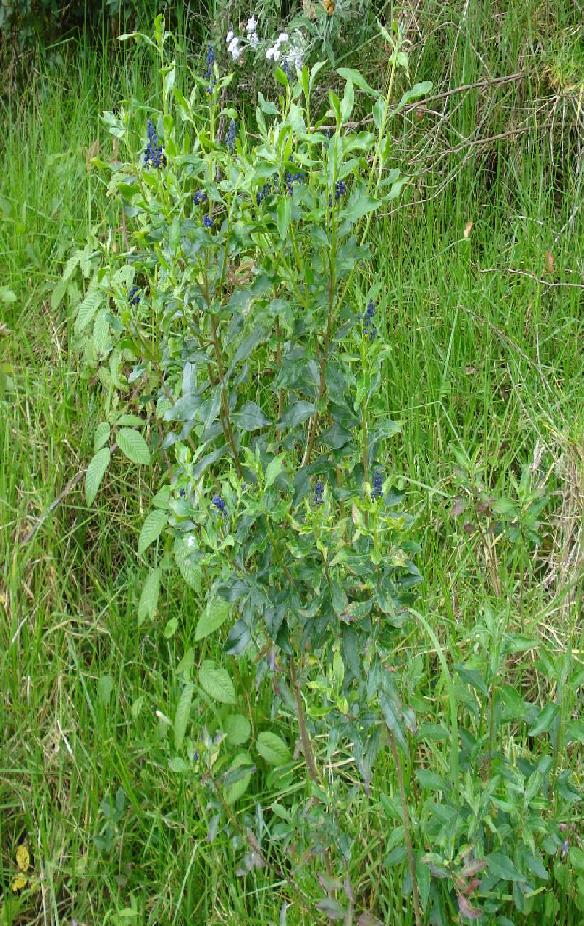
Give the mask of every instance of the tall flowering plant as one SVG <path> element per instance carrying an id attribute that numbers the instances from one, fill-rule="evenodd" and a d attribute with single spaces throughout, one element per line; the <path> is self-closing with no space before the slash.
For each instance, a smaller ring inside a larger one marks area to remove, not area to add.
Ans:
<path id="1" fill-rule="evenodd" d="M 321 65 L 300 70 L 295 80 L 277 68 L 278 101 L 260 98 L 250 124 L 220 104 L 230 77 L 220 75 L 212 52 L 188 99 L 174 85 L 174 66 L 164 61 L 165 34 L 159 21 L 157 36 L 164 86 L 161 111 L 152 113 L 140 149 L 131 130 L 132 104 L 105 118 L 127 155 L 110 169 L 108 192 L 123 203 L 127 237 L 122 255 L 106 244 L 100 265 L 78 310 L 76 328 L 106 388 L 109 418 L 97 427 L 95 453 L 87 471 L 87 500 L 93 501 L 114 450 L 138 465 L 158 461 L 162 480 L 138 539 L 139 554 L 151 564 L 140 602 L 141 620 L 156 613 L 161 571 L 172 559 L 201 604 L 195 641 L 221 634 L 226 657 L 252 655 L 257 679 L 274 676 L 277 690 L 294 708 L 308 776 L 316 788 L 322 784 L 314 738 L 315 720 L 307 716 L 304 689 L 318 672 L 331 679 L 321 714 L 337 740 L 346 743 L 366 781 L 385 737 L 404 745 L 414 719 L 401 703 L 390 671 L 411 590 L 420 580 L 395 475 L 388 466 L 387 442 L 399 431 L 382 398 L 383 362 L 390 349 L 382 293 L 368 282 L 367 231 L 385 202 L 398 194 L 405 179 L 387 165 L 393 75 L 404 59 L 397 47 L 391 60 L 387 94 L 377 93 L 356 71 L 340 71 L 345 83 L 342 99 L 331 91 L 327 112 L 313 112 L 312 95 Z M 229 703 L 229 670 L 205 659 L 198 682 L 217 703 Z M 349 128 L 357 91 L 372 108 L 371 132 Z M 417 85 L 406 99 L 423 94 L 428 85 Z M 239 783 L 249 771 L 245 760 L 237 775 Z"/>

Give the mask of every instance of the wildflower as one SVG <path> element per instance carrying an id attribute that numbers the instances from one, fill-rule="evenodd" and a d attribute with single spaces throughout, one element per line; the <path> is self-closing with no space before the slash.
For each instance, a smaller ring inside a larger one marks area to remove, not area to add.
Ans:
<path id="1" fill-rule="evenodd" d="M 148 142 L 144 154 L 144 165 L 146 166 L 150 163 L 155 168 L 165 167 L 166 163 L 166 157 L 163 152 L 163 148 L 159 141 L 154 125 L 150 119 L 147 123 L 147 134 Z"/>
<path id="2" fill-rule="evenodd" d="M 374 501 L 382 496 L 383 486 L 383 475 L 380 470 L 376 470 L 374 474 L 373 482 L 371 497 Z"/>
<path id="3" fill-rule="evenodd" d="M 256 32 L 258 22 L 253 14 L 248 20 L 246 26 L 246 31 L 248 35 Z"/>
<path id="4" fill-rule="evenodd" d="M 249 43 L 252 48 L 255 49 L 258 47 L 259 43 L 259 39 L 256 32 L 253 33 L 248 36 L 249 40 Z"/>
<path id="5" fill-rule="evenodd" d="M 561 849 L 561 854 L 562 860 L 566 858 L 569 852 L 570 845 L 568 840 L 566 839 L 563 843 Z"/>
<path id="6" fill-rule="evenodd" d="M 221 495 L 215 494 L 212 499 L 212 503 L 219 511 L 224 512 L 226 507 L 225 502 Z"/>
<path id="7" fill-rule="evenodd" d="M 316 483 L 314 493 L 314 505 L 317 506 L 322 505 L 324 500 L 324 489 L 325 487 L 323 481 L 319 479 Z"/>
<path id="8" fill-rule="evenodd" d="M 235 37 L 233 30 L 229 30 L 226 36 L 226 44 L 229 45 Z"/>
<path id="9" fill-rule="evenodd" d="M 346 183 L 342 180 L 336 181 L 335 192 L 335 199 L 337 200 L 341 198 L 342 196 L 346 194 Z"/>
<path id="10" fill-rule="evenodd" d="M 128 296 L 128 300 L 131 305 L 137 305 L 140 301 L 139 290 L 139 286 L 133 285 L 129 291 Z"/>
<path id="11" fill-rule="evenodd" d="M 266 182 L 256 194 L 256 201 L 258 206 L 261 205 L 262 201 L 269 196 L 272 191 L 271 184 Z"/>
<path id="12" fill-rule="evenodd" d="M 364 333 L 371 339 L 375 338 L 377 331 L 376 327 L 373 323 L 373 320 L 375 312 L 375 304 L 369 300 L 363 320 L 364 329 Z"/>
<path id="13" fill-rule="evenodd" d="M 238 61 L 244 51 L 240 44 L 241 40 L 239 37 L 234 35 L 231 32 L 227 34 L 231 37 L 228 43 L 228 52 L 231 56 L 234 61 Z"/>
<path id="14" fill-rule="evenodd" d="M 211 228 L 213 225 L 213 218 L 207 214 L 202 218 L 202 223 L 205 228 Z"/>
<path id="15" fill-rule="evenodd" d="M 202 190 L 197 190 L 193 198 L 194 205 L 197 206 L 206 202 L 207 200 L 207 196 L 206 192 Z"/>
<path id="16" fill-rule="evenodd" d="M 288 42 L 289 41 L 289 37 L 287 33 L 284 32 L 279 35 L 277 42 L 279 44 L 283 44 Z"/>
<path id="17" fill-rule="evenodd" d="M 207 78 L 211 78 L 213 73 L 213 66 L 216 60 L 214 51 L 213 46 L 209 45 L 208 47 L 206 59 L 207 66 L 206 75 Z"/>
<path id="18" fill-rule="evenodd" d="M 230 121 L 226 137 L 226 145 L 229 150 L 233 151 L 235 145 L 236 135 L 236 124 L 233 118 Z"/>
<path id="19" fill-rule="evenodd" d="M 193 762 L 198 762 L 200 758 L 200 754 L 199 754 L 198 750 L 194 750 L 192 758 Z"/>

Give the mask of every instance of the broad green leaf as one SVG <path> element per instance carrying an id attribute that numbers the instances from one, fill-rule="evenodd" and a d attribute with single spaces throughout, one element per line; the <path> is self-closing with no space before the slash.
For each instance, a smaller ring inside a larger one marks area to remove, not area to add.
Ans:
<path id="1" fill-rule="evenodd" d="M 0 302 L 9 303 L 13 303 L 17 301 L 17 297 L 13 290 L 3 285 L 0 288 Z"/>
<path id="2" fill-rule="evenodd" d="M 355 222 L 365 215 L 379 208 L 380 202 L 372 197 L 364 190 L 359 190 L 352 193 L 344 213 L 352 222 Z"/>
<path id="3" fill-rule="evenodd" d="M 189 721 L 191 706 L 194 690 L 194 685 L 188 682 L 183 689 L 176 710 L 174 722 L 174 736 L 175 748 L 177 751 L 181 750 Z"/>
<path id="4" fill-rule="evenodd" d="M 499 852 L 494 852 L 487 856 L 488 871 L 496 877 L 502 880 L 521 881 L 527 881 L 525 877 L 515 866 L 512 860 L 504 854 Z"/>
<path id="5" fill-rule="evenodd" d="M 277 225 L 281 240 L 283 241 L 287 238 L 291 217 L 291 196 L 285 196 L 279 200 L 277 210 Z"/>
<path id="6" fill-rule="evenodd" d="M 265 476 L 265 482 L 266 488 L 270 488 L 284 468 L 283 463 L 280 457 L 274 457 L 267 466 Z"/>
<path id="7" fill-rule="evenodd" d="M 233 746 L 241 745 L 249 739 L 251 732 L 251 725 L 248 719 L 244 716 L 240 714 L 230 714 L 225 719 L 223 723 L 223 729 L 226 735 L 228 743 Z"/>
<path id="8" fill-rule="evenodd" d="M 189 770 L 189 765 L 187 761 L 181 757 L 177 756 L 170 759 L 168 763 L 169 770 L 177 774 L 183 774 Z"/>
<path id="9" fill-rule="evenodd" d="M 94 436 L 94 452 L 96 453 L 108 442 L 110 435 L 110 425 L 106 422 L 101 422 L 96 428 Z"/>
<path id="10" fill-rule="evenodd" d="M 158 538 L 165 527 L 168 519 L 166 512 L 159 509 L 155 509 L 148 514 L 141 529 L 138 542 L 138 554 L 143 554 L 148 547 Z"/>
<path id="11" fill-rule="evenodd" d="M 142 435 L 136 430 L 129 428 L 121 428 L 117 433 L 116 441 L 119 447 L 127 458 L 133 463 L 145 465 L 150 462 L 150 454 L 147 443 Z"/>
<path id="12" fill-rule="evenodd" d="M 199 681 L 203 689 L 212 699 L 221 703 L 230 704 L 234 704 L 236 700 L 235 690 L 231 679 L 228 673 L 225 669 L 218 667 L 210 659 L 203 662 L 199 674 Z"/>
<path id="13" fill-rule="evenodd" d="M 559 711 L 559 705 L 549 702 L 540 713 L 536 721 L 528 731 L 530 737 L 534 737 L 549 731 Z"/>
<path id="14" fill-rule="evenodd" d="M 169 502 L 170 498 L 170 485 L 165 485 L 159 490 L 153 498 L 152 501 L 153 506 L 159 508 L 166 510 L 168 509 Z"/>
<path id="15" fill-rule="evenodd" d="M 284 428 L 293 428 L 300 424 L 316 412 L 316 405 L 303 400 L 300 400 L 289 406 L 283 415 L 280 421 L 280 426 Z"/>
<path id="16" fill-rule="evenodd" d="M 90 323 L 103 302 L 104 294 L 96 285 L 90 286 L 84 298 L 78 308 L 74 329 L 76 334 L 81 334 Z"/>
<path id="17" fill-rule="evenodd" d="M 160 568 L 155 568 L 150 571 L 145 581 L 142 591 L 138 608 L 138 621 L 140 625 L 146 618 L 153 619 L 156 612 L 158 602 L 160 582 Z"/>
<path id="18" fill-rule="evenodd" d="M 379 97 L 379 92 L 371 87 L 363 77 L 359 71 L 351 68 L 338 68 L 337 73 L 345 80 L 350 81 L 361 90 L 367 94 L 375 98 Z"/>
<path id="19" fill-rule="evenodd" d="M 178 620 L 176 617 L 169 620 L 165 626 L 163 633 L 164 639 L 171 639 L 175 634 L 178 628 Z"/>
<path id="20" fill-rule="evenodd" d="M 86 472 L 85 485 L 85 491 L 86 501 L 88 505 L 92 505 L 95 498 L 104 475 L 110 462 L 111 454 L 108 447 L 102 447 L 93 457 L 88 465 Z"/>
<path id="21" fill-rule="evenodd" d="M 403 95 L 399 102 L 397 109 L 400 109 L 409 103 L 429 93 L 432 88 L 432 81 L 424 81 L 414 85 L 408 90 Z"/>
<path id="22" fill-rule="evenodd" d="M 226 776 L 225 797 L 227 803 L 231 805 L 244 795 L 248 788 L 250 783 L 253 771 L 253 765 L 251 757 L 248 752 L 240 752 L 235 757 Z"/>
<path id="23" fill-rule="evenodd" d="M 215 631 L 223 624 L 229 615 L 230 611 L 230 604 L 223 599 L 216 598 L 209 602 L 200 617 L 195 632 L 195 642 L 199 641 Z"/>
<path id="24" fill-rule="evenodd" d="M 260 429 L 271 423 L 265 416 L 260 408 L 255 402 L 248 402 L 237 412 L 233 416 L 234 421 L 239 428 L 244 431 L 249 432 Z"/>
<path id="25" fill-rule="evenodd" d="M 402 748 L 407 749 L 407 743 L 403 727 L 403 720 L 401 708 L 396 696 L 391 696 L 384 692 L 380 697 L 380 704 L 383 717 L 388 728 Z"/>
<path id="26" fill-rule="evenodd" d="M 347 122 L 351 116 L 354 104 L 354 88 L 352 80 L 348 79 L 346 84 L 343 98 L 341 102 L 341 116 L 343 123 Z"/>
<path id="27" fill-rule="evenodd" d="M 268 764 L 277 766 L 285 764 L 291 760 L 291 754 L 288 746 L 283 739 L 276 734 L 268 731 L 264 731 L 258 735 L 256 746 L 258 752 Z"/>

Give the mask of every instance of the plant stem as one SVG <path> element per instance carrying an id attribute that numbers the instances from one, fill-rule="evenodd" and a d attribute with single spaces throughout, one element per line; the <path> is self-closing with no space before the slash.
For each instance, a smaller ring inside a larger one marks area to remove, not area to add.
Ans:
<path id="1" fill-rule="evenodd" d="M 416 926 L 422 926 L 422 917 L 416 871 L 416 865 L 411 834 L 411 821 L 409 815 L 401 758 L 393 733 L 388 729 L 389 742 L 396 769 L 402 812 L 402 817 L 404 828 L 404 837 L 406 845 L 406 851 L 412 886 L 413 903 Z"/>
<path id="2" fill-rule="evenodd" d="M 306 721 L 306 716 L 298 679 L 294 657 L 290 656 L 289 662 L 290 678 L 296 705 L 296 710 L 302 748 L 310 779 L 316 784 L 319 784 L 319 777 L 317 769 L 315 757 Z"/>
<path id="3" fill-rule="evenodd" d="M 237 448 L 230 419 L 229 406 L 225 381 L 225 374 L 221 347 L 219 342 L 216 315 L 211 315 L 211 326 L 213 346 L 221 387 L 221 419 L 225 437 L 231 449 L 233 456 L 236 469 L 239 477 L 243 480 L 243 473 L 240 462 Z"/>

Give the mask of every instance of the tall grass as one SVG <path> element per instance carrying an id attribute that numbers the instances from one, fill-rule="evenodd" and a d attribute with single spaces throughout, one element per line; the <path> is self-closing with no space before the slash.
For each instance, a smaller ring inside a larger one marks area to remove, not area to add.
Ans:
<path id="1" fill-rule="evenodd" d="M 105 158 L 112 150 L 97 116 L 129 94 L 148 102 L 156 79 L 148 59 L 134 52 L 98 55 L 83 44 L 62 49 L 61 61 L 35 59 L 26 88 L 3 111 L 4 158 L 0 184 L 2 281 L 17 297 L 2 305 L 0 448 L 0 698 L 2 721 L 0 752 L 0 922 L 5 923 L 265 924 L 278 922 L 286 900 L 289 924 L 316 922 L 311 886 L 279 864 L 244 881 L 237 877 L 228 842 L 205 843 L 209 820 L 202 791 L 175 778 L 156 761 L 157 741 L 179 693 L 174 669 L 192 639 L 197 610 L 178 582 L 167 579 L 158 624 L 136 631 L 138 569 L 133 548 L 134 529 L 149 498 L 149 485 L 114 469 L 101 509 L 88 511 L 78 487 L 63 493 L 87 461 L 100 396 L 69 347 L 70 322 L 64 310 L 51 310 L 50 293 L 69 245 L 118 221 L 87 162 L 87 151 L 98 142 Z M 403 436 L 387 463 L 401 476 L 422 544 L 420 559 L 425 578 L 420 607 L 452 664 L 470 652 L 486 606 L 501 612 L 510 627 L 536 636 L 555 655 L 582 653 L 581 600 L 584 415 L 581 213 L 582 158 L 577 146 L 578 91 L 559 84 L 554 62 L 540 46 L 541 36 L 570 38 L 574 20 L 567 4 L 513 3 L 413 5 L 408 16 L 416 78 L 435 80 L 435 92 L 525 70 L 525 78 L 444 98 L 414 126 L 416 177 L 406 197 L 374 234 L 375 276 L 383 285 L 381 332 L 392 347 L 384 387 L 389 417 L 403 421 Z M 485 565 L 485 548 L 452 515 L 453 499 L 462 491 L 455 450 L 476 462 L 492 492 L 505 494 L 525 463 L 552 494 L 543 544 L 536 555 L 527 547 L 501 548 L 497 560 L 497 583 Z M 353 816 L 360 849 L 353 859 L 352 880 L 395 926 L 413 921 L 402 901 L 399 872 L 383 863 L 395 824 L 379 803 L 356 796 Z M 422 630 L 412 640 L 412 695 L 439 719 L 446 705 L 430 693 L 429 678 L 436 673 L 436 644 Z M 123 790 L 128 802 L 115 826 L 111 853 L 98 853 L 93 838 L 104 826 L 103 799 Z M 22 895 L 11 891 L 16 846 L 25 838 L 31 849 L 34 877 Z M 528 660 L 519 667 L 526 689 L 537 695 L 547 683 Z M 395 788 L 394 770 L 386 763 L 377 772 L 374 795 Z M 581 751 L 577 746 L 563 760 L 582 779 Z M 171 616 L 179 621 L 179 633 L 167 641 L 161 631 Z M 577 914 L 565 906 L 554 922 L 577 924 Z M 258 722 L 269 708 L 260 698 L 253 711 Z"/>

